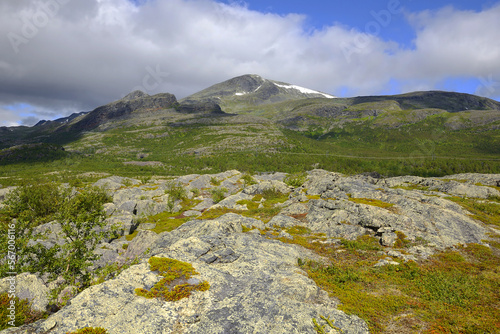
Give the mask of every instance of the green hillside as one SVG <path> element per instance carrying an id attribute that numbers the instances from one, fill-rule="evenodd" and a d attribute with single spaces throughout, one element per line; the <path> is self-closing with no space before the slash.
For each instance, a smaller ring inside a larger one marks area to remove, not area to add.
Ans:
<path id="1" fill-rule="evenodd" d="M 465 172 L 500 173 L 500 102 L 466 94 L 439 92 L 419 92 L 399 95 L 346 98 L 303 97 L 288 84 L 271 81 L 267 83 L 281 85 L 278 93 L 252 101 L 250 94 L 243 94 L 244 89 L 254 91 L 256 85 L 260 91 L 265 84 L 252 76 L 242 76 L 217 85 L 179 101 L 171 94 L 148 95 L 137 91 L 123 99 L 67 120 L 47 122 L 31 127 L 0 128 L 0 184 L 10 184 L 17 177 L 67 178 L 88 177 L 88 172 L 117 174 L 126 176 L 175 175 L 194 173 L 214 173 L 231 169 L 252 172 L 294 172 L 318 168 L 347 173 L 376 172 L 388 176 L 409 174 L 427 176 L 437 176 Z"/>

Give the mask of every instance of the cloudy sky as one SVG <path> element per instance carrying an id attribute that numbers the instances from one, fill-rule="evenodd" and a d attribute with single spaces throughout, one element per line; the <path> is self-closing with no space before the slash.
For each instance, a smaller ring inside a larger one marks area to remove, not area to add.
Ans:
<path id="1" fill-rule="evenodd" d="M 87 111 L 120 98 L 137 88 L 149 93 L 170 92 L 181 98 L 214 84 L 236 76 L 249 73 L 314 89 L 338 96 L 403 93 L 411 91 L 435 89 L 471 93 L 500 100 L 500 0 L 449 1 L 445 0 L 329 0 L 287 1 L 187 0 L 7 0 L 0 2 L 0 126 L 31 125 L 42 119 L 52 119 L 80 111 Z"/>

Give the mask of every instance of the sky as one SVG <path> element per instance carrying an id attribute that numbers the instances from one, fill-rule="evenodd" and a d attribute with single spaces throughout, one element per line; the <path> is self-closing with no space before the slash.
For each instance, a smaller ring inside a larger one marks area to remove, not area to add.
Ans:
<path id="1" fill-rule="evenodd" d="M 33 125 L 40 120 L 50 120 L 76 112 L 87 111 L 121 98 L 130 92 L 139 89 L 151 95 L 166 92 L 174 94 L 179 99 L 212 85 L 243 74 L 252 74 L 317 90 L 340 97 L 393 94 L 425 90 L 444 90 L 474 94 L 500 100 L 500 0 L 377 0 L 329 1 L 193 0 L 9 0 L 0 2 L 0 126 Z"/>

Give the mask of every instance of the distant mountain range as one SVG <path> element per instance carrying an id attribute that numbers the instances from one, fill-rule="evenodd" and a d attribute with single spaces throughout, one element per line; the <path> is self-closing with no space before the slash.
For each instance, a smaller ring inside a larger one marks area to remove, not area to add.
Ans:
<path id="1" fill-rule="evenodd" d="M 500 103 L 490 99 L 468 94 L 437 91 L 416 92 L 398 95 L 340 98 L 321 92 L 291 84 L 263 78 L 257 75 L 243 75 L 214 85 L 180 100 L 168 92 L 151 96 L 141 91 L 133 92 L 121 99 L 87 112 L 76 113 L 67 117 L 49 121 L 41 121 L 32 127 L 0 127 L 0 150 L 23 144 L 49 143 L 63 146 L 71 151 L 93 150 L 119 156 L 125 151 L 126 142 L 133 143 L 134 151 L 148 151 L 152 157 L 160 148 L 139 138 L 163 138 L 161 143 L 170 149 L 176 146 L 168 141 L 173 133 L 190 133 L 175 154 L 207 154 L 244 151 L 271 152 L 297 151 L 307 138 L 321 140 L 325 150 L 351 156 L 399 156 L 409 150 L 418 150 L 417 143 L 439 134 L 439 141 L 434 140 L 433 155 L 446 153 L 494 158 L 500 151 Z M 300 149 L 301 154 L 311 153 L 312 148 L 319 149 L 318 145 L 311 145 L 307 148 Z M 20 156 L 9 150 L 8 156 Z M 97 143 L 89 144 L 90 138 Z M 109 138 L 103 141 L 99 138 Z"/>

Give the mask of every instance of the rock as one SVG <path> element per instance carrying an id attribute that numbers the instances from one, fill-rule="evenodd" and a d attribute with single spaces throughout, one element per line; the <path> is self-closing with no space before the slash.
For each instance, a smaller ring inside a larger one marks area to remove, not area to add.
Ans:
<path id="1" fill-rule="evenodd" d="M 283 230 L 279 233 L 278 238 L 284 238 L 292 240 L 293 238 L 290 234 Z"/>
<path id="2" fill-rule="evenodd" d="M 117 226 L 119 227 L 117 232 L 119 236 L 128 235 L 132 233 L 136 229 L 137 225 L 135 216 L 129 213 L 129 214 L 116 215 L 106 218 L 105 223 L 106 221 L 106 230 L 113 226 Z"/>
<path id="3" fill-rule="evenodd" d="M 393 232 L 386 232 L 385 234 L 384 232 L 380 238 L 380 241 L 383 246 L 388 246 L 392 247 L 395 243 L 397 239 L 397 235 Z"/>
<path id="4" fill-rule="evenodd" d="M 389 257 L 384 258 L 386 259 L 381 259 L 373 266 L 375 267 L 379 267 L 387 265 L 399 265 L 399 263 L 395 261 L 393 261 L 393 259 Z"/>
<path id="5" fill-rule="evenodd" d="M 275 173 L 270 174 L 266 174 L 254 175 L 254 177 L 255 179 L 261 181 L 282 181 L 286 178 L 287 174 L 285 173 L 277 172 Z"/>
<path id="6" fill-rule="evenodd" d="M 48 297 L 50 291 L 41 278 L 33 274 L 27 273 L 23 273 L 16 276 L 7 277 L 0 280 L 0 291 L 12 293 L 12 289 L 15 289 L 15 295 L 20 299 L 28 299 L 32 304 L 33 309 L 37 311 L 45 311 L 49 301 Z"/>
<path id="7" fill-rule="evenodd" d="M 203 201 L 196 205 L 193 209 L 194 210 L 201 211 L 209 208 L 214 205 L 212 198 L 205 198 L 207 199 L 203 199 Z"/>
<path id="8" fill-rule="evenodd" d="M 140 200 L 137 202 L 136 209 L 136 215 L 139 217 L 143 217 L 152 216 L 158 214 L 167 210 L 167 205 L 163 202 L 159 203 L 153 200 Z"/>
<path id="9" fill-rule="evenodd" d="M 116 212 L 117 208 L 115 204 L 113 203 L 105 203 L 103 206 L 103 208 L 107 216 L 111 216 L 112 215 Z"/>
<path id="10" fill-rule="evenodd" d="M 127 201 L 122 203 L 117 209 L 123 212 L 128 213 L 135 215 L 136 215 L 137 211 L 136 209 L 137 205 L 137 202 L 132 200 L 131 201 Z"/>
<path id="11" fill-rule="evenodd" d="M 56 300 L 57 304 L 63 306 L 75 296 L 77 295 L 77 287 L 73 286 L 67 286 L 59 293 Z"/>
<path id="12" fill-rule="evenodd" d="M 120 256 L 121 262 L 125 262 L 128 259 L 134 259 L 137 257 L 142 258 L 148 250 L 153 248 L 154 243 L 159 236 L 157 233 L 147 230 L 141 230 L 128 245 L 126 251 Z"/>
<path id="13" fill-rule="evenodd" d="M 6 187 L 8 188 L 4 188 L 0 189 L 0 202 L 4 201 L 6 196 L 13 190 L 18 187 Z"/>
<path id="14" fill-rule="evenodd" d="M 275 216 L 266 224 L 271 227 L 287 228 L 300 225 L 302 226 L 306 224 L 294 218 L 281 214 L 279 214 Z"/>
<path id="15" fill-rule="evenodd" d="M 485 174 L 465 173 L 460 174 L 456 174 L 443 177 L 441 178 L 444 179 L 461 180 L 470 182 L 472 184 L 481 184 L 487 186 L 500 186 L 499 181 L 500 183 L 500 174 Z"/>
<path id="16" fill-rule="evenodd" d="M 40 332 L 53 327 L 51 334 L 61 334 L 87 326 L 105 328 L 111 333 L 170 333 L 182 328 L 183 333 L 314 333 L 312 318 L 319 319 L 320 315 L 335 319 L 335 324 L 346 333 L 368 333 L 367 325 L 358 317 L 346 314 L 336 309 L 337 304 L 322 291 L 296 266 L 297 258 L 317 258 L 314 254 L 299 247 L 247 234 L 236 233 L 221 237 L 209 237 L 204 234 L 183 239 L 184 234 L 195 234 L 196 225 L 190 225 L 191 231 L 177 232 L 179 239 L 157 256 L 173 258 L 191 263 L 199 274 L 192 277 L 192 282 L 209 281 L 210 289 L 204 292 L 194 292 L 190 297 L 174 302 L 168 302 L 140 297 L 133 292 L 137 288 L 151 288 L 159 279 L 157 272 L 152 272 L 146 262 L 132 266 L 113 279 L 87 289 L 72 299 L 71 304 L 37 324 L 36 329 Z M 208 254 L 198 258 L 207 248 L 211 249 Z"/>
<path id="17" fill-rule="evenodd" d="M 304 215 L 308 213 L 309 209 L 307 205 L 303 203 L 294 203 L 289 205 L 284 207 L 284 208 L 281 212 L 281 214 L 290 216 L 297 215 Z M 305 197 L 306 201 L 308 201 L 307 197 Z M 286 201 L 285 204 L 286 206 Z"/>
<path id="18" fill-rule="evenodd" d="M 129 178 L 127 178 L 116 176 L 112 176 L 107 178 L 101 179 L 94 183 L 93 186 L 97 187 L 101 187 L 109 191 L 115 191 L 125 186 L 125 184 L 137 185 L 140 184 L 140 181 Z"/>
<path id="19" fill-rule="evenodd" d="M 252 196 L 241 192 L 238 193 L 227 197 L 218 203 L 212 206 L 211 208 L 216 208 L 223 207 L 231 209 L 240 210 L 247 210 L 249 209 L 245 205 L 237 204 L 238 201 L 245 200 L 250 200 L 254 197 Z"/>
<path id="20" fill-rule="evenodd" d="M 500 197 L 500 191 L 490 187 L 484 186 L 477 186 L 472 184 L 468 184 L 454 181 L 450 181 L 442 184 L 442 185 L 432 188 L 433 189 L 442 192 L 458 196 L 464 196 L 474 198 L 479 198 L 486 199 L 495 196 Z"/>
<path id="21" fill-rule="evenodd" d="M 209 114 L 225 114 L 221 109 L 219 105 L 213 101 L 209 100 L 203 101 L 185 100 L 180 104 L 176 108 L 177 111 L 183 113 Z"/>
<path id="22" fill-rule="evenodd" d="M 61 224 L 54 221 L 55 222 L 51 222 L 44 224 L 40 225 L 33 229 L 33 236 L 39 236 L 44 241 L 48 244 L 55 245 L 55 244 L 62 245 L 65 243 L 64 233 L 63 233 Z"/>
<path id="23" fill-rule="evenodd" d="M 266 190 L 275 189 L 275 190 L 284 194 L 290 193 L 291 191 L 290 187 L 288 186 L 284 183 L 280 181 L 276 181 L 272 180 L 274 181 L 264 181 L 260 183 L 246 187 L 243 191 L 244 194 L 251 195 L 261 194 L 265 192 Z"/>

